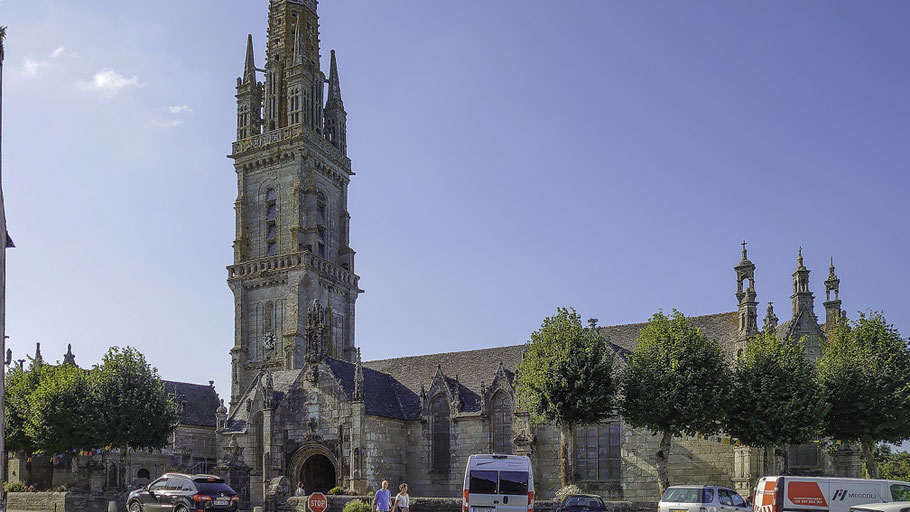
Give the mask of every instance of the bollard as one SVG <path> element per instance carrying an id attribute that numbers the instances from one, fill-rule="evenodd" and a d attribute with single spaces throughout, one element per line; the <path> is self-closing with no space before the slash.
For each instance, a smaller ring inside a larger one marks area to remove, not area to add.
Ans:
<path id="1" fill-rule="evenodd" d="M 109 501 L 108 504 L 108 509 L 107 507 L 108 512 L 118 512 L 117 502 L 115 501 Z"/>

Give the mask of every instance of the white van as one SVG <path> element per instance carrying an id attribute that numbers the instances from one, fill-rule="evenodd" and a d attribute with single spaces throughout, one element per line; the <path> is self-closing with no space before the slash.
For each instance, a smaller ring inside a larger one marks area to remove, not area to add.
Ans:
<path id="1" fill-rule="evenodd" d="M 532 466 L 529 457 L 499 454 L 475 454 L 468 457 L 464 479 L 463 494 L 463 512 L 533 512 L 534 498 L 534 483 Z"/>
<path id="2" fill-rule="evenodd" d="M 910 492 L 910 483 L 902 481 L 868 479 L 782 476 L 760 478 L 755 487 L 753 499 L 753 512 L 848 512 L 852 506 L 879 502 L 888 502 L 906 499 Z"/>

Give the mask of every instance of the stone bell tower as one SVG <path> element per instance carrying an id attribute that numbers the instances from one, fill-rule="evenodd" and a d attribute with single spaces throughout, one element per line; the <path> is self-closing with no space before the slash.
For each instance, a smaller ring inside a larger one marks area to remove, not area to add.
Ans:
<path id="1" fill-rule="evenodd" d="M 237 137 L 231 153 L 237 177 L 236 217 L 233 264 L 228 267 L 228 284 L 234 295 L 235 329 L 232 357 L 232 407 L 259 370 L 287 370 L 303 368 L 309 349 L 306 342 L 307 306 L 317 302 L 325 329 L 318 351 L 325 356 L 354 362 L 356 354 L 354 342 L 355 302 L 360 291 L 349 240 L 348 185 L 353 174 L 347 152 L 346 122 L 336 58 L 332 51 L 329 79 L 320 68 L 319 23 L 316 0 L 270 0 L 264 68 L 257 68 L 252 36 L 248 36 L 243 74 L 237 80 Z"/>

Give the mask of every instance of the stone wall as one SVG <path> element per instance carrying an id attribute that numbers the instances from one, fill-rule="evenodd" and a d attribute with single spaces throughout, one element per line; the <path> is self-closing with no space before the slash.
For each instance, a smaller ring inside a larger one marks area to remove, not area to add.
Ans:
<path id="1" fill-rule="evenodd" d="M 125 497 L 120 494 L 87 494 L 67 492 L 14 492 L 8 494 L 7 512 L 108 512 L 108 505 L 110 501 L 116 502 L 118 512 L 125 512 Z"/>
<path id="2" fill-rule="evenodd" d="M 418 496 L 412 498 L 412 506 L 422 512 L 462 512 L 462 502 L 460 498 L 422 498 Z M 607 512 L 653 512 L 657 507 L 657 502 L 642 502 L 606 501 Z M 341 512 L 345 504 L 355 499 L 359 499 L 367 503 L 371 503 L 371 498 L 367 497 L 345 496 L 328 496 L 328 506 L 325 512 Z M 305 503 L 305 498 L 290 498 L 287 503 L 279 506 L 280 512 L 308 512 Z M 553 512 L 556 508 L 557 502 L 549 500 L 535 501 L 535 512 Z"/>
<path id="3" fill-rule="evenodd" d="M 355 489 L 361 492 L 378 489 L 383 480 L 389 480 L 391 489 L 396 489 L 399 483 L 407 480 L 406 467 L 405 463 L 408 449 L 408 428 L 407 422 L 366 415 L 363 418 L 363 454 L 365 489 Z"/>

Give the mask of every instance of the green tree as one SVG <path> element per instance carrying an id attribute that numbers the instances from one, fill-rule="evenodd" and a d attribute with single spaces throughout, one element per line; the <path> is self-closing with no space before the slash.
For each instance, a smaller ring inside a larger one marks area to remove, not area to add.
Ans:
<path id="1" fill-rule="evenodd" d="M 862 313 L 855 323 L 848 322 L 838 326 L 833 335 L 823 346 L 823 354 L 818 364 L 820 380 L 830 406 L 825 417 L 824 431 L 827 436 L 843 442 L 859 442 L 870 478 L 878 478 L 878 469 L 874 454 L 875 444 L 880 441 L 896 443 L 910 437 L 910 352 L 900 334 L 878 311 L 867 315 Z"/>
<path id="2" fill-rule="evenodd" d="M 26 423 L 30 415 L 29 397 L 38 385 L 39 369 L 40 365 L 35 365 L 33 361 L 28 370 L 22 369 L 14 365 L 7 371 L 5 386 L 5 411 L 4 415 L 6 449 L 12 451 L 23 451 L 30 452 L 34 451 L 34 445 L 26 432 Z"/>
<path id="3" fill-rule="evenodd" d="M 526 344 L 525 355 L 517 370 L 517 390 L 520 405 L 526 409 L 535 423 L 552 422 L 559 426 L 561 434 L 561 476 L 564 487 L 573 481 L 574 431 L 576 426 L 597 423 L 612 415 L 614 407 L 613 357 L 605 341 L 595 328 L 585 328 L 574 309 L 558 308 L 557 313 L 545 319 L 539 330 L 534 332 Z"/>
<path id="4" fill-rule="evenodd" d="M 635 428 L 645 428 L 662 437 L 656 457 L 659 489 L 662 494 L 669 485 L 668 462 L 673 436 L 707 434 L 718 432 L 724 419 L 724 404 L 729 390 L 729 372 L 719 345 L 714 340 L 710 340 L 681 313 L 675 310 L 669 318 L 660 311 L 652 317 L 639 335 L 637 346 L 629 358 L 627 365 L 620 375 L 620 411 L 625 420 Z"/>
<path id="5" fill-rule="evenodd" d="M 127 449 L 157 449 L 165 446 L 170 435 L 174 432 L 179 419 L 177 405 L 167 393 L 156 369 L 152 368 L 141 353 L 131 347 L 121 348 L 112 346 L 103 358 L 102 364 L 95 367 L 94 392 L 100 405 L 95 418 L 101 439 L 107 444 L 120 448 L 121 463 L 124 462 Z"/>
<path id="6" fill-rule="evenodd" d="M 880 478 L 907 481 L 910 477 L 910 453 L 903 452 L 887 453 L 879 463 L 879 474 Z"/>
<path id="7" fill-rule="evenodd" d="M 74 449 L 91 449 L 97 446 L 99 442 L 94 426 L 95 398 L 92 392 L 89 373 L 73 365 L 66 364 L 57 366 L 43 364 L 39 366 L 38 372 L 39 376 L 37 385 L 27 398 L 29 415 L 25 423 L 25 431 L 32 442 L 35 451 L 53 454 L 68 453 Z"/>
<path id="8" fill-rule="evenodd" d="M 803 342 L 781 341 L 773 332 L 764 332 L 749 340 L 744 354 L 736 362 L 732 377 L 731 399 L 728 404 L 725 431 L 745 444 L 765 449 L 765 473 L 773 472 L 774 448 L 779 445 L 799 444 L 807 442 L 820 434 L 823 418 L 827 408 L 824 394 L 819 384 L 815 366 L 807 359 Z"/>

